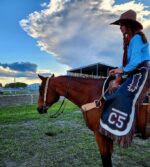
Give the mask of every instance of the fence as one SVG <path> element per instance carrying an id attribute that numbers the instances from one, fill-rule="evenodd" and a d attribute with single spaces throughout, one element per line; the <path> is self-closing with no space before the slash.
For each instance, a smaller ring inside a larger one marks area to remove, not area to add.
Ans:
<path id="1" fill-rule="evenodd" d="M 10 106 L 19 105 L 30 105 L 36 103 L 37 103 L 38 98 L 38 94 L 23 94 L 19 95 L 0 95 L 0 107 Z"/>

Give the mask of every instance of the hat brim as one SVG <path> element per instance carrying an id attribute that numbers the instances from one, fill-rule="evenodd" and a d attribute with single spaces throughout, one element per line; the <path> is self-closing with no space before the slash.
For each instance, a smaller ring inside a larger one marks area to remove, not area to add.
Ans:
<path id="1" fill-rule="evenodd" d="M 129 24 L 137 28 L 142 29 L 143 29 L 143 27 L 141 23 L 137 21 L 129 19 L 120 19 L 116 21 L 109 24 L 116 25 L 120 25 L 121 23 L 127 25 L 125 24 Z"/>

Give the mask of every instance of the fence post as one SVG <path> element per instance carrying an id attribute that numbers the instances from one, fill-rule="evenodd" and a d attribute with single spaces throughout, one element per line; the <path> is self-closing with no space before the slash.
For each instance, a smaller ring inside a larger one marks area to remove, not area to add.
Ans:
<path id="1" fill-rule="evenodd" d="M 31 96 L 31 106 L 33 103 L 33 94 L 29 95 Z"/>

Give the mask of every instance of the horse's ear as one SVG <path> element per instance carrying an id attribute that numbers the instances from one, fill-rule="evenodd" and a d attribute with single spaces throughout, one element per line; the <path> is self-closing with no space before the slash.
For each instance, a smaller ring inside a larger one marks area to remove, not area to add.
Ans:
<path id="1" fill-rule="evenodd" d="M 38 76 L 42 81 L 44 78 L 42 75 L 38 74 Z"/>
<path id="2" fill-rule="evenodd" d="M 55 77 L 55 75 L 53 73 L 51 77 Z"/>

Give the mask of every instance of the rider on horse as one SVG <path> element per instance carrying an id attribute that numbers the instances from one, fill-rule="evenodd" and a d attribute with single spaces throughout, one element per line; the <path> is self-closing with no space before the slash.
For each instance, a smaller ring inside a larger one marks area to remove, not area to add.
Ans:
<path id="1" fill-rule="evenodd" d="M 102 117 L 100 123 L 100 128 L 102 133 L 116 140 L 124 146 L 130 144 L 131 140 L 135 130 L 134 123 L 134 119 L 136 115 L 135 108 L 136 104 L 139 99 L 143 100 L 143 95 L 145 95 L 147 91 L 150 87 L 150 76 L 149 72 L 150 66 L 150 60 L 149 45 L 147 39 L 145 35 L 142 31 L 143 27 L 141 23 L 136 20 L 136 12 L 132 10 L 128 10 L 128 11 L 122 14 L 119 19 L 111 24 L 120 26 L 120 29 L 123 35 L 123 49 L 124 49 L 122 65 L 120 68 L 113 69 L 109 71 L 110 76 L 107 85 L 109 91 L 105 91 L 108 89 L 104 89 L 103 99 L 105 100 L 105 104 L 103 110 Z M 121 76 L 124 76 L 123 82 Z"/>

